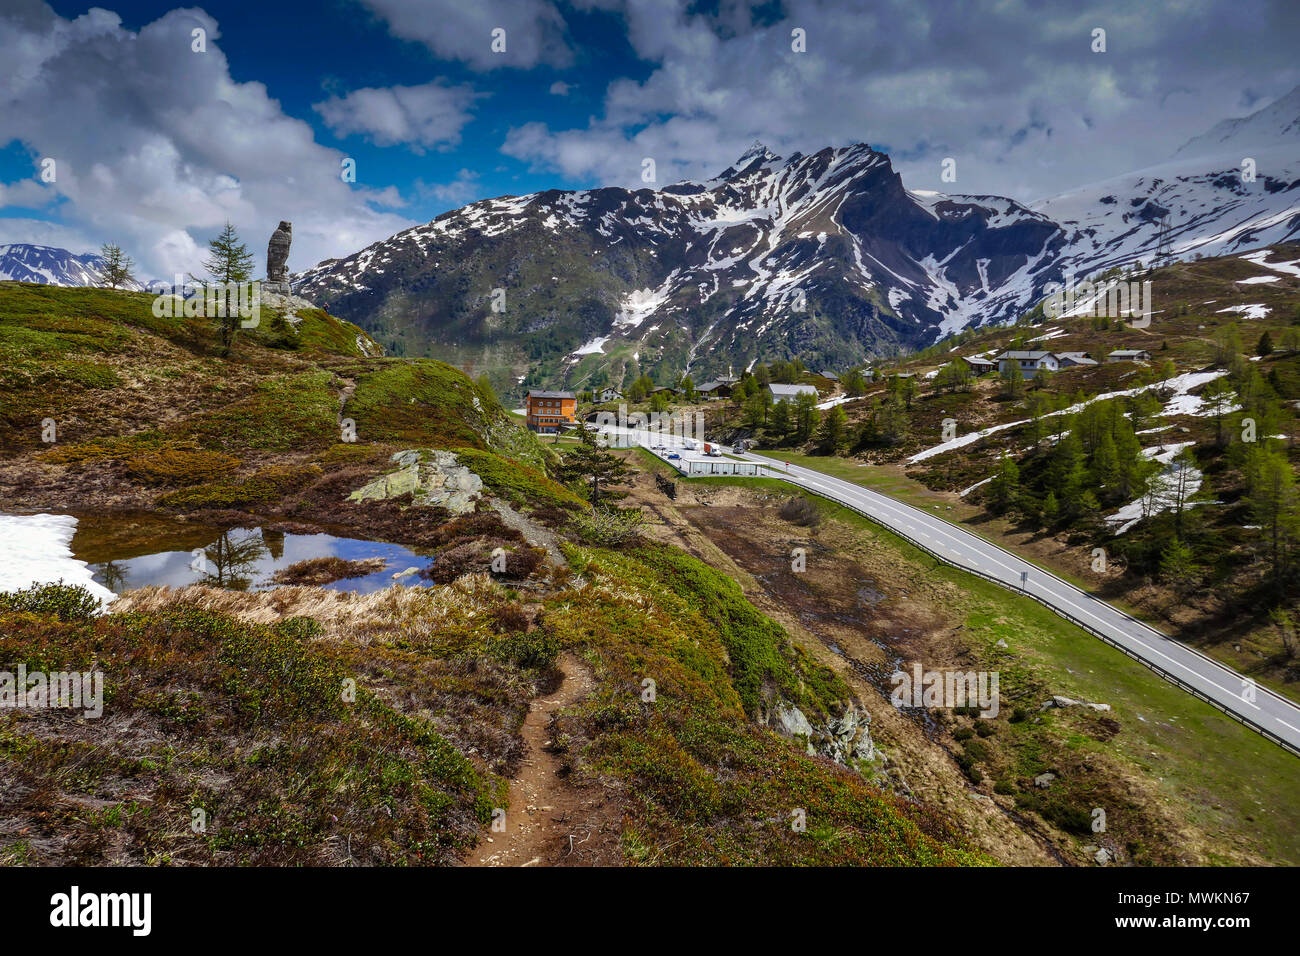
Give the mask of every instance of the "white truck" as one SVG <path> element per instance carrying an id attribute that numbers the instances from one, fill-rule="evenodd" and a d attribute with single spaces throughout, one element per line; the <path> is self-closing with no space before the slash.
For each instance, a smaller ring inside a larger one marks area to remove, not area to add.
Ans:
<path id="1" fill-rule="evenodd" d="M 704 454 L 709 457 L 721 457 L 722 453 L 721 449 L 718 445 L 709 443 L 704 443 Z"/>

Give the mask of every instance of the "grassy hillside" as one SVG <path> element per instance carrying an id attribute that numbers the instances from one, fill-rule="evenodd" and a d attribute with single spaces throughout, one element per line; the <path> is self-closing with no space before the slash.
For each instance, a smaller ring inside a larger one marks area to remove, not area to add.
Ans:
<path id="1" fill-rule="evenodd" d="M 819 732 L 852 702 L 847 687 L 751 605 L 730 581 L 679 551 L 640 542 L 605 543 L 573 518 L 588 505 L 552 476 L 553 454 L 513 421 L 489 392 L 442 362 L 367 357 L 363 334 L 321 312 L 307 313 L 299 334 L 254 330 L 238 335 L 230 358 L 219 357 L 214 329 L 199 321 L 153 319 L 147 295 L 0 284 L 0 339 L 10 364 L 3 383 L 0 489 L 8 509 L 88 513 L 121 526 L 96 548 L 145 554 L 160 516 L 185 517 L 187 528 L 250 526 L 300 533 L 322 530 L 397 543 L 434 558 L 429 588 L 393 587 L 363 596 L 305 586 L 250 593 L 200 586 L 133 590 L 97 617 L 61 587 L 0 597 L 0 664 L 48 670 L 98 668 L 106 674 L 105 716 L 87 721 L 62 711 L 15 711 L 0 721 L 0 814 L 17 823 L 0 836 L 0 859 L 16 863 L 420 864 L 461 860 L 479 843 L 522 763 L 521 729 L 531 700 L 554 689 L 570 656 L 591 677 L 591 690 L 558 718 L 550 733 L 567 769 L 557 788 L 601 795 L 604 863 L 735 862 L 953 864 L 988 862 L 932 810 L 885 792 L 860 771 L 809 752 L 809 741 L 772 730 L 772 713 L 796 706 Z M 410 449 L 451 451 L 484 482 L 487 496 L 460 517 L 404 495 L 349 501 L 349 494 L 394 467 L 389 456 Z M 488 573 L 487 554 L 499 546 L 510 554 L 505 571 Z M 43 419 L 55 419 L 55 442 L 41 441 Z M 194 810 L 203 810 L 206 830 L 193 830 Z M 658 687 L 654 701 L 643 698 L 647 677 Z M 807 828 L 791 826 L 793 811 L 804 812 Z M 357 440 L 342 440 L 350 419 Z"/>
<path id="2" fill-rule="evenodd" d="M 1296 491 L 1296 410 L 1300 403 L 1300 277 L 1233 255 L 1174 264 L 1151 272 L 1153 311 L 1149 327 L 1135 328 L 1116 318 L 1086 315 L 1049 321 L 1037 308 L 1014 327 L 968 332 L 893 365 L 878 367 L 872 384 L 771 370 L 774 378 L 814 383 L 825 397 L 851 397 L 837 409 L 808 409 L 804 419 L 751 397 L 703 406 L 716 435 L 748 435 L 782 455 L 866 484 L 889 487 L 915 503 L 947 509 L 985 533 L 1146 618 L 1284 693 L 1300 694 L 1300 639 L 1296 638 L 1300 611 L 1300 503 Z M 958 358 L 995 355 L 1006 349 L 1088 352 L 1100 363 L 1029 378 L 953 375 Z M 1265 250 L 1265 263 L 1300 261 L 1300 245 Z M 1147 349 L 1150 361 L 1105 363 L 1115 349 Z"/>
<path id="3" fill-rule="evenodd" d="M 392 451 L 411 446 L 464 447 L 539 467 L 547 455 L 530 434 L 517 426 L 492 395 L 441 362 L 366 357 L 378 350 L 362 331 L 319 310 L 304 310 L 296 332 L 285 326 L 277 309 L 264 307 L 258 328 L 240 330 L 232 356 L 222 359 L 214 320 L 154 317 L 150 295 L 87 289 L 0 283 L 0 463 L 0 487 L 34 507 L 75 497 L 82 507 L 97 504 L 189 511 L 200 507 L 266 509 L 290 488 L 301 491 L 348 465 L 355 480 L 378 473 Z"/>
<path id="4" fill-rule="evenodd" d="M 1001 706 L 995 719 L 977 719 L 958 711 L 873 709 L 872 738 L 927 803 L 940 803 L 987 847 L 1002 838 L 982 810 L 991 804 L 1018 821 L 1020 834 L 1046 834 L 1055 850 L 1069 860 L 1089 865 L 1100 845 L 1126 863 L 1169 865 L 1280 862 L 1300 859 L 1297 812 L 1288 796 L 1300 780 L 1300 760 L 1032 601 L 968 574 L 936 563 L 932 557 L 859 515 L 814 497 L 811 523 L 803 511 L 786 509 L 791 487 L 776 480 L 701 478 L 678 481 L 672 502 L 649 479 L 639 483 L 640 499 L 672 528 L 671 535 L 720 566 L 734 560 L 730 573 L 758 606 L 791 629 L 816 660 L 829 665 L 866 700 L 888 700 L 895 662 L 998 671 Z M 1111 705 L 1104 714 L 1083 707 L 1042 709 L 1042 702 L 1057 694 Z M 804 571 L 793 572 L 786 557 L 791 543 L 805 547 L 810 558 Z M 1093 809 L 1107 813 L 1104 834 L 1092 830 Z M 1045 787 L 1035 781 L 1045 772 L 1054 775 Z M 682 519 L 699 533 L 682 535 Z"/>

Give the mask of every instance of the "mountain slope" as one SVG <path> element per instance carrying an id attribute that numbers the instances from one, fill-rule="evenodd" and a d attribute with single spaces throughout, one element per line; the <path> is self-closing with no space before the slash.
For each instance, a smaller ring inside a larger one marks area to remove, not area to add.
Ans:
<path id="1" fill-rule="evenodd" d="M 1254 151 L 1258 178 L 1244 183 L 1239 166 L 1247 143 L 1216 157 L 1186 157 L 1024 207 L 1010 199 L 907 191 L 886 156 L 862 145 L 781 160 L 759 145 L 713 180 L 642 190 L 555 191 L 476 202 L 347 257 L 322 263 L 297 278 L 297 290 L 367 329 L 400 352 L 431 353 L 490 374 L 496 381 L 595 384 L 649 371 L 665 382 L 686 371 L 700 378 L 772 358 L 798 356 L 810 367 L 840 367 L 923 345 L 963 328 L 1009 321 L 1042 298 L 1047 283 L 1155 257 L 1165 216 L 1171 255 L 1220 254 L 1288 240 L 1300 230 L 1300 158 L 1289 146 Z"/>
<path id="2" fill-rule="evenodd" d="M 61 248 L 26 243 L 0 244 L 0 281 L 6 280 L 68 286 L 92 286 L 98 284 L 103 261 L 99 254 L 77 254 Z M 140 288 L 139 284 L 132 284 L 132 288 Z"/>
<path id="3" fill-rule="evenodd" d="M 603 365 L 617 378 L 626 368 L 704 375 L 749 364 L 760 356 L 798 353 L 821 363 L 843 365 L 930 340 L 943 328 L 967 324 L 977 311 L 984 322 L 1010 318 L 1052 276 L 1047 266 L 1061 240 L 1059 226 L 1009 199 L 908 193 L 886 155 L 861 145 L 780 159 L 758 145 L 715 179 L 641 190 L 556 191 L 476 202 L 340 260 L 327 261 L 297 277 L 295 290 L 361 325 L 398 350 L 426 349 L 495 371 L 535 369 L 538 380 L 580 382 Z"/>

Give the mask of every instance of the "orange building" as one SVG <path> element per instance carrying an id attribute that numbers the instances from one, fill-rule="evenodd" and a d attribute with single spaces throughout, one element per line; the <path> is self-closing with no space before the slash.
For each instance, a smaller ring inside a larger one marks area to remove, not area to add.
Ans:
<path id="1" fill-rule="evenodd" d="M 576 423 L 576 396 L 573 392 L 561 391 L 542 391 L 530 389 L 527 393 L 525 406 L 527 427 L 532 430 L 544 433 L 553 433 Z"/>

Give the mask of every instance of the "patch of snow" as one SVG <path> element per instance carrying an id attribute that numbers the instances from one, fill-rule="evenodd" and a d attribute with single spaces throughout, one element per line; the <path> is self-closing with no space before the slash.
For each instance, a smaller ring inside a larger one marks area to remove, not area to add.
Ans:
<path id="1" fill-rule="evenodd" d="M 1271 263 L 1267 261 L 1271 254 L 1271 250 L 1265 249 L 1246 254 L 1240 257 L 1244 260 L 1249 261 L 1261 267 L 1293 276 L 1300 277 L 1300 259 L 1285 262 Z"/>
<path id="2" fill-rule="evenodd" d="M 1186 404 L 1196 403 L 1194 409 L 1200 409 L 1202 400 L 1187 393 L 1227 374 L 1224 369 L 1206 372 L 1193 372 L 1183 373 L 1170 379 L 1140 387 L 1101 394 L 1070 407 L 1042 415 L 1044 419 L 1064 415 L 1076 414 L 1087 406 L 1097 402 L 1135 395 L 1155 389 L 1171 391 L 1174 395 L 1161 414 L 1197 414 L 1197 411 L 1179 411 L 1177 405 L 1180 398 L 1189 400 Z M 906 463 L 910 464 L 958 449 L 996 433 L 1028 424 L 1030 420 L 1026 419 L 991 426 L 933 446 L 906 459 Z"/>
<path id="3" fill-rule="evenodd" d="M 1161 473 L 1153 478 L 1149 492 L 1104 519 L 1108 524 L 1119 526 L 1114 529 L 1116 535 L 1124 534 L 1142 520 L 1176 508 L 1178 503 L 1178 486 L 1183 465 L 1170 463 Z M 1188 500 L 1201 488 L 1203 476 L 1198 469 L 1187 465 L 1188 470 L 1183 487 L 1183 507 L 1190 507 L 1193 503 Z M 1164 454 L 1148 456 L 1164 461 Z M 1157 449 L 1144 449 L 1144 453 Z M 1184 446 L 1166 446 L 1171 448 Z"/>
<path id="4" fill-rule="evenodd" d="M 817 404 L 816 407 L 821 410 L 826 410 L 864 397 L 866 396 L 840 396 Z"/>
<path id="5" fill-rule="evenodd" d="M 74 557 L 70 547 L 78 521 L 74 516 L 41 513 L 34 515 L 0 515 L 0 592 L 19 590 L 35 584 L 62 583 L 86 588 L 103 606 L 115 600 L 116 596 L 110 589 L 95 581 L 88 565 Z"/>
<path id="6" fill-rule="evenodd" d="M 1243 304 L 1245 305 L 1232 306 L 1216 311 L 1216 314 L 1223 313 L 1236 313 L 1241 314 L 1248 319 L 1262 319 L 1266 317 L 1271 310 L 1263 304 Z"/>

